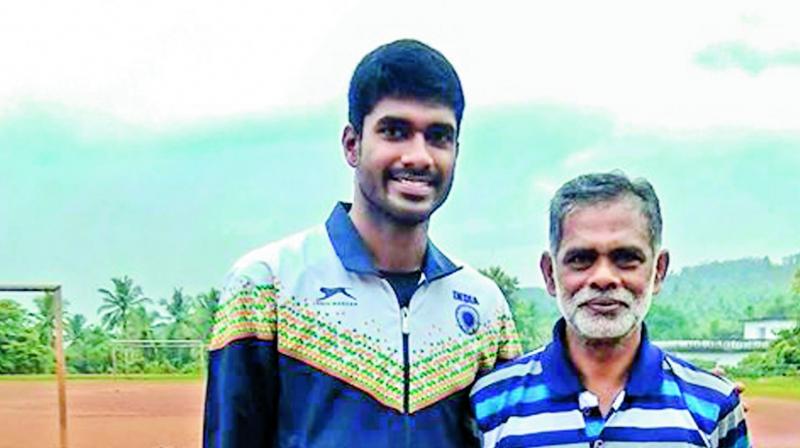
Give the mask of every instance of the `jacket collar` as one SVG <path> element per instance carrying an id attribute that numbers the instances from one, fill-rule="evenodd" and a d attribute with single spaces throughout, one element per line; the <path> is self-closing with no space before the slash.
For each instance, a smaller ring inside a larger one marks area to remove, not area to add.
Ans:
<path id="1" fill-rule="evenodd" d="M 348 214 L 351 207 L 349 203 L 339 202 L 334 208 L 326 222 L 326 229 L 331 242 L 338 257 L 346 270 L 362 274 L 380 275 L 379 271 L 375 265 L 373 259 L 364 242 L 351 220 Z M 428 240 L 422 267 L 423 276 L 426 281 L 432 281 L 446 276 L 461 269 L 437 248 L 432 242 Z"/>

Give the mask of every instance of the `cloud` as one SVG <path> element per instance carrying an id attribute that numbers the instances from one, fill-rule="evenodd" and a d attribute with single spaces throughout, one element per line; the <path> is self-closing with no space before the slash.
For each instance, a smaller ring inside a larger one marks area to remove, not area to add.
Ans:
<path id="1" fill-rule="evenodd" d="M 800 49 L 787 49 L 770 52 L 762 51 L 750 46 L 743 42 L 733 41 L 714 44 L 697 53 L 694 61 L 701 66 L 714 70 L 739 69 L 751 75 L 758 75 L 769 68 L 784 67 L 800 68 Z"/>
<path id="2" fill-rule="evenodd" d="M 590 165 L 594 160 L 595 162 L 600 155 L 597 148 L 589 148 L 587 149 L 581 150 L 570 154 L 564 161 L 564 166 L 567 168 L 574 168 L 582 166 Z"/>

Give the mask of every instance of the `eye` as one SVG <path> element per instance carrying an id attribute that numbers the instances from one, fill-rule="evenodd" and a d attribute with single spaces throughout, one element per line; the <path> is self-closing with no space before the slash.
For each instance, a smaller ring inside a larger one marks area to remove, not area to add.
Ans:
<path id="1" fill-rule="evenodd" d="M 623 269 L 634 269 L 644 262 L 644 256 L 638 251 L 625 249 L 612 252 L 611 257 L 612 260 L 615 265 Z"/>
<path id="2" fill-rule="evenodd" d="M 399 123 L 387 123 L 380 127 L 378 131 L 382 136 L 388 140 L 393 141 L 399 141 L 408 138 L 410 132 L 409 127 L 403 124 Z"/>
<path id="3" fill-rule="evenodd" d="M 434 146 L 444 148 L 452 146 L 455 140 L 455 132 L 451 126 L 435 125 L 429 127 L 425 132 L 425 138 L 428 143 Z"/>
<path id="4" fill-rule="evenodd" d="M 564 264 L 572 269 L 579 270 L 583 270 L 587 269 L 593 265 L 597 257 L 596 253 L 592 251 L 576 251 L 567 253 L 564 259 Z"/>

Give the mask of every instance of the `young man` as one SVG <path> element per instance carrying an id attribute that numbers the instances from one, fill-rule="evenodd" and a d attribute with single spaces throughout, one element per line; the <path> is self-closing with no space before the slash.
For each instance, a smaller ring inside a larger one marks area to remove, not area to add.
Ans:
<path id="1" fill-rule="evenodd" d="M 349 120 L 342 137 L 345 160 L 356 171 L 353 204 L 337 204 L 325 224 L 245 254 L 234 266 L 229 276 L 211 342 L 203 440 L 206 447 L 469 447 L 479 445 L 469 419 L 468 390 L 479 373 L 517 355 L 519 347 L 508 307 L 498 288 L 481 274 L 448 258 L 428 240 L 428 219 L 445 200 L 452 184 L 458 149 L 458 134 L 465 101 L 456 71 L 439 52 L 415 40 L 400 40 L 380 47 L 365 56 L 353 73 L 349 94 Z"/>
<path id="2" fill-rule="evenodd" d="M 550 205 L 550 252 L 543 253 L 540 264 L 549 294 L 556 296 L 562 318 L 555 326 L 552 342 L 541 350 L 507 364 L 478 381 L 471 392 L 473 408 L 484 437 L 484 447 L 690 447 L 749 447 L 742 406 L 732 383 L 698 369 L 650 344 L 643 322 L 653 295 L 658 293 L 668 269 L 669 254 L 660 248 L 662 223 L 658 199 L 651 185 L 645 180 L 632 181 L 620 173 L 583 175 L 561 186 Z"/>

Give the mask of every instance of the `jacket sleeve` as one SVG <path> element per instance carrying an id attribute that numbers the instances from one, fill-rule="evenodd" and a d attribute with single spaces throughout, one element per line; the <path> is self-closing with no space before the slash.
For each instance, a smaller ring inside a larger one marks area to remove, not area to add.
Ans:
<path id="1" fill-rule="evenodd" d="M 499 333 L 498 362 L 504 362 L 518 357 L 522 352 L 521 342 L 515 326 L 514 320 L 506 300 L 502 298 L 501 303 L 501 310 L 498 319 L 500 323 Z"/>
<path id="2" fill-rule="evenodd" d="M 274 439 L 277 423 L 278 374 L 277 369 L 277 313 L 276 300 L 278 293 L 277 285 L 265 265 L 248 268 L 230 275 L 223 293 L 222 303 L 216 314 L 209 350 L 203 436 L 203 447 L 210 448 L 271 447 Z"/>

